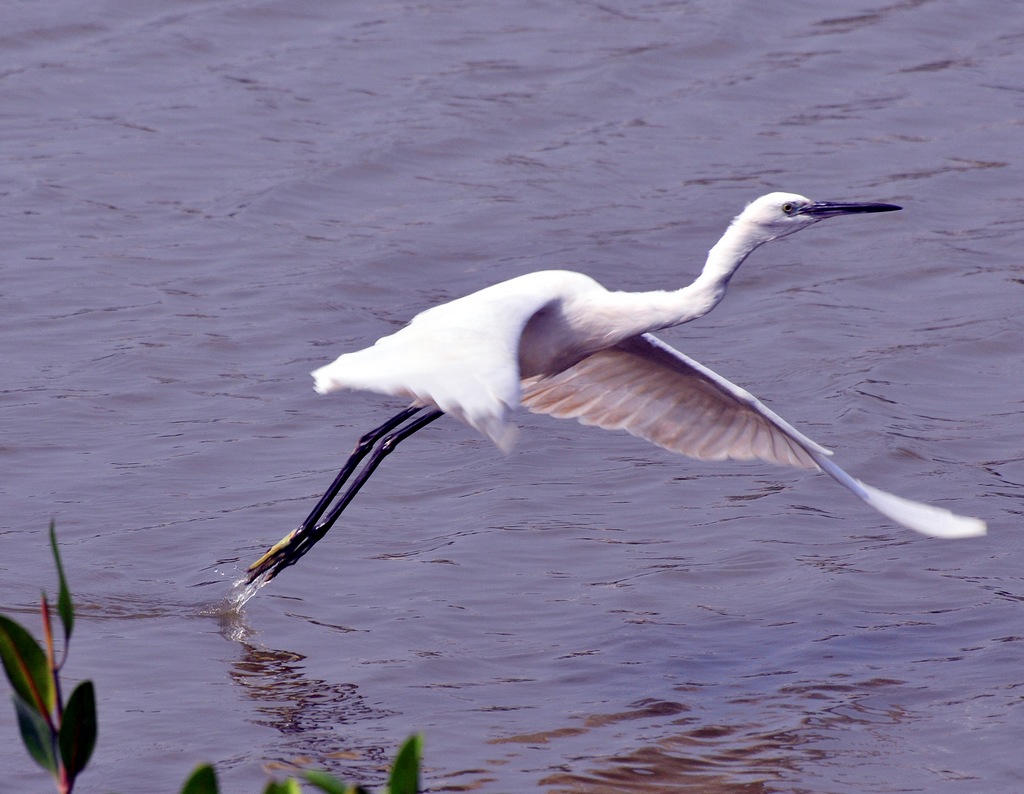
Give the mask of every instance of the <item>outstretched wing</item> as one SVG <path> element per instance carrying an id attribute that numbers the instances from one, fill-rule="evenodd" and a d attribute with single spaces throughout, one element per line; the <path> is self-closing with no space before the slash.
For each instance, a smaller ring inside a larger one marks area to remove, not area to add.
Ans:
<path id="1" fill-rule="evenodd" d="M 596 353 L 556 376 L 524 380 L 521 401 L 530 411 L 562 418 L 575 418 L 583 423 L 609 429 L 621 429 L 667 449 L 693 458 L 712 460 L 758 460 L 804 468 L 819 468 L 816 456 L 828 456 L 831 452 L 800 433 L 749 393 L 647 333 Z"/>
<path id="2" fill-rule="evenodd" d="M 802 434 L 749 393 L 647 333 L 592 355 L 556 376 L 524 380 L 521 401 L 530 411 L 578 421 L 608 429 L 622 429 L 674 452 L 700 459 L 754 459 L 804 468 L 818 468 L 893 521 L 930 536 L 948 538 L 984 535 L 987 527 L 983 521 L 886 493 L 852 477 L 830 459 L 832 453 Z"/>

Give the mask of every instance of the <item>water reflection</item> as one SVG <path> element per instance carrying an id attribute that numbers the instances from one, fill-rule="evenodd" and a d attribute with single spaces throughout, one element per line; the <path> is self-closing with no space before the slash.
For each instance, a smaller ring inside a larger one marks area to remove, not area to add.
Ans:
<path id="1" fill-rule="evenodd" d="M 734 721 L 709 722 L 685 702 L 651 701 L 638 703 L 634 709 L 618 713 L 589 715 L 578 726 L 554 729 L 548 732 L 510 737 L 500 742 L 526 746 L 577 739 L 582 735 L 625 723 L 641 723 L 628 730 L 631 736 L 651 728 L 651 723 L 664 723 L 664 733 L 649 743 L 605 757 L 576 755 L 574 764 L 583 768 L 579 771 L 570 768 L 548 775 L 539 782 L 551 792 L 587 792 L 591 794 L 619 794 L 674 791 L 725 792 L 732 794 L 777 791 L 789 781 L 806 780 L 809 769 L 824 770 L 836 757 L 840 766 L 850 764 L 849 745 L 870 745 L 865 735 L 880 726 L 893 726 L 913 719 L 913 712 L 886 699 L 884 706 L 871 702 L 884 690 L 893 690 L 903 685 L 902 681 L 878 678 L 857 682 L 843 682 L 841 675 L 833 682 L 799 682 L 779 688 L 775 693 L 733 698 L 729 705 L 744 707 L 744 713 L 764 715 L 764 722 Z M 615 745 L 615 734 L 607 734 L 609 747 Z M 572 758 L 571 748 L 563 748 L 562 755 Z M 688 691 L 699 698 L 699 690 L 691 687 Z"/>
<path id="2" fill-rule="evenodd" d="M 244 695 L 254 703 L 252 723 L 279 731 L 283 739 L 273 744 L 273 758 L 263 761 L 267 771 L 282 771 L 286 774 L 302 768 L 325 769 L 344 779 L 357 778 L 375 787 L 386 778 L 394 747 L 365 742 L 364 731 L 352 732 L 345 730 L 345 726 L 369 720 L 378 721 L 394 713 L 369 706 L 354 683 L 338 683 L 310 677 L 305 673 L 304 655 L 290 651 L 260 647 L 249 641 L 252 631 L 245 624 L 237 611 L 226 609 L 219 614 L 222 634 L 239 645 L 240 657 L 231 664 L 228 675 Z"/>

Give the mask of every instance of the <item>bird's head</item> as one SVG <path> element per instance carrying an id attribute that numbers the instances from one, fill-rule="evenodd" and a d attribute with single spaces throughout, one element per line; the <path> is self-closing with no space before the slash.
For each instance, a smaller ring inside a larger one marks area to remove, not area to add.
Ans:
<path id="1" fill-rule="evenodd" d="M 815 201 L 798 194 L 774 191 L 751 202 L 735 220 L 734 225 L 740 226 L 750 242 L 756 245 L 791 234 L 826 218 L 850 214 L 886 212 L 900 210 L 899 206 L 881 203 Z"/>

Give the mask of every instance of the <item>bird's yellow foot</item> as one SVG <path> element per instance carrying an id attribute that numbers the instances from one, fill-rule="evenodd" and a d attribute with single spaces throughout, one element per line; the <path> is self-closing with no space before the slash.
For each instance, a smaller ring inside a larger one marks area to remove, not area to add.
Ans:
<path id="1" fill-rule="evenodd" d="M 274 545 L 256 561 L 248 567 L 245 580 L 248 585 L 265 574 L 267 574 L 266 581 L 273 579 L 282 569 L 296 560 L 301 554 L 294 554 L 296 550 L 291 547 L 302 528 L 300 527 L 290 532 Z"/>

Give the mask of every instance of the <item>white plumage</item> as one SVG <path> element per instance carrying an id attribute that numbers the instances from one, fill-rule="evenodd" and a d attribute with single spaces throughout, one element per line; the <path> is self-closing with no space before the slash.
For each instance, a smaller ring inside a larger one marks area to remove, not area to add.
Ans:
<path id="1" fill-rule="evenodd" d="M 704 460 L 755 459 L 824 472 L 892 520 L 929 536 L 952 538 L 985 534 L 985 522 L 888 494 L 851 477 L 831 460 L 831 452 L 803 435 L 749 393 L 657 339 L 650 332 L 698 319 L 717 305 L 740 264 L 760 245 L 836 215 L 899 210 L 890 204 L 815 202 L 794 193 L 772 193 L 749 204 L 710 252 L 699 278 L 680 290 L 633 293 L 610 291 L 585 274 L 554 270 L 526 274 L 420 313 L 405 327 L 362 350 L 346 354 L 312 373 L 317 391 L 324 394 L 343 388 L 368 390 L 409 399 L 415 408 L 434 409 L 396 432 L 399 423 L 416 415 L 411 409 L 366 437 L 309 519 L 250 568 L 250 581 L 265 573 L 267 580 L 307 551 L 327 530 L 382 458 L 400 441 L 444 412 L 466 423 L 507 451 L 516 438 L 512 415 L 518 407 L 607 429 L 621 429 L 674 452 Z M 356 465 L 377 442 L 381 444 L 335 508 L 319 520 Z"/>

